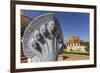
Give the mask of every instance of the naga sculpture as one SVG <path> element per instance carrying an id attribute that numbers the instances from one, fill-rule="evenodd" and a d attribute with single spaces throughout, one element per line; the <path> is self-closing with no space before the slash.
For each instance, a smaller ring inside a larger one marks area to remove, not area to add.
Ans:
<path id="1" fill-rule="evenodd" d="M 53 13 L 45 13 L 47 14 L 43 14 L 37 17 L 29 24 L 24 33 L 22 40 L 22 44 L 24 55 L 28 58 L 28 62 L 32 63 L 33 62 L 37 62 L 52 61 L 56 61 L 58 60 L 58 56 L 59 54 L 63 49 L 63 34 L 61 29 L 60 24 L 59 24 L 57 19 Z"/>

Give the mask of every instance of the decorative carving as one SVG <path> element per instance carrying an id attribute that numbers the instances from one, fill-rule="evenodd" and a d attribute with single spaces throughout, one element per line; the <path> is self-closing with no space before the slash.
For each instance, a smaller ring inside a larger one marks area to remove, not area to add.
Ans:
<path id="1" fill-rule="evenodd" d="M 52 13 L 46 13 L 48 14 L 44 14 L 37 17 L 32 21 L 26 29 L 23 36 L 22 41 L 22 45 L 24 53 L 24 54 L 29 60 L 29 62 L 33 62 L 48 61 L 56 61 L 58 57 L 58 55 L 61 51 L 63 48 L 63 36 L 62 31 L 60 25 L 57 20 L 54 14 Z"/>

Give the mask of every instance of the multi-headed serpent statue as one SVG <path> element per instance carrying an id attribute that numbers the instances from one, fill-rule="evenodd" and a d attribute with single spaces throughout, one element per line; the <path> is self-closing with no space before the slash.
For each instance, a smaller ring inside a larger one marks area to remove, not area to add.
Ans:
<path id="1" fill-rule="evenodd" d="M 59 23 L 57 19 L 53 13 L 47 13 L 36 17 L 28 26 L 25 31 L 22 39 L 22 44 L 24 55 L 28 58 L 28 62 L 37 62 L 52 61 L 56 61 L 58 60 L 58 56 L 59 54 L 63 49 L 63 34 Z"/>

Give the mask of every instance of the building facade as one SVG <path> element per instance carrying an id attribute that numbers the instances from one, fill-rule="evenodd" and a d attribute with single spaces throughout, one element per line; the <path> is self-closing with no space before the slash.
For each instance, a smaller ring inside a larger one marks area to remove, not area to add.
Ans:
<path id="1" fill-rule="evenodd" d="M 81 45 L 79 36 L 71 36 L 68 41 L 67 41 L 65 50 L 68 52 L 76 52 L 83 53 L 87 53 L 86 48 L 88 47 Z"/>
<path id="2" fill-rule="evenodd" d="M 31 21 L 32 20 L 28 17 L 24 15 L 24 10 L 21 10 L 21 39 L 22 39 L 24 31 L 25 31 L 25 29 Z M 27 63 L 28 61 L 27 57 L 25 57 L 25 54 L 24 56 L 22 45 L 21 46 L 21 63 Z"/>

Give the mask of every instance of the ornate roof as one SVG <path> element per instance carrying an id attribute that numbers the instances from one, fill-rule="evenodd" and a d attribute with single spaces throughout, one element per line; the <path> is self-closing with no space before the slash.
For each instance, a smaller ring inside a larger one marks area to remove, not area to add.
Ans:
<path id="1" fill-rule="evenodd" d="M 72 36 L 70 37 L 69 38 L 68 43 L 70 43 L 79 42 L 80 40 L 79 36 Z"/>

